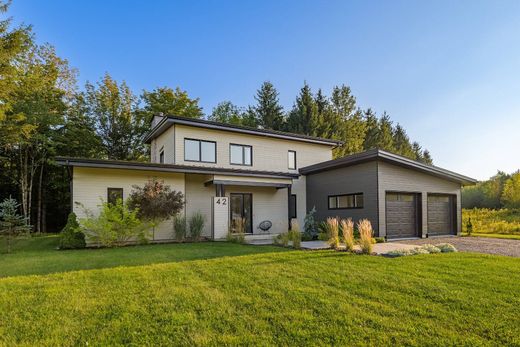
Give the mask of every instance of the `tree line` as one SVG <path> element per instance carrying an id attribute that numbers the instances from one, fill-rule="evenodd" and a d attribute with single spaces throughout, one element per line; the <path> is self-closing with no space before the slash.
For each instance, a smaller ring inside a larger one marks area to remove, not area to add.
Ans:
<path id="1" fill-rule="evenodd" d="M 11 196 L 20 202 L 20 210 L 35 232 L 57 231 L 65 224 L 70 206 L 68 171 L 54 163 L 54 157 L 59 156 L 144 161 L 149 160 L 149 150 L 142 140 L 154 114 L 162 113 L 194 118 L 205 118 L 198 98 L 192 98 L 182 88 L 163 86 L 136 94 L 124 81 L 116 81 L 107 73 L 96 83 L 87 82 L 81 89 L 77 82 L 78 71 L 70 66 L 67 60 L 59 57 L 51 44 L 36 44 L 33 29 L 28 25 L 13 26 L 7 15 L 9 2 L 0 1 L 0 201 Z M 376 147 L 394 152 L 427 163 L 431 163 L 431 155 L 416 142 L 411 142 L 404 129 L 398 124 L 394 125 L 386 113 L 378 116 L 370 109 L 362 110 L 358 107 L 349 87 L 344 85 L 335 87 L 330 96 L 325 96 L 320 89 L 315 94 L 305 82 L 290 111 L 285 111 L 280 104 L 277 89 L 269 82 L 264 82 L 256 93 L 254 104 L 243 109 L 228 101 L 219 103 L 207 118 L 233 124 L 299 133 L 345 141 L 345 145 L 336 149 L 334 155 L 338 157 Z"/>
<path id="2" fill-rule="evenodd" d="M 473 186 L 464 187 L 462 191 L 462 208 L 487 208 L 491 209 L 512 208 L 520 208 L 520 171 L 510 174 L 500 171 L 498 171 L 496 175 L 492 176 L 490 179 L 480 182 Z"/>

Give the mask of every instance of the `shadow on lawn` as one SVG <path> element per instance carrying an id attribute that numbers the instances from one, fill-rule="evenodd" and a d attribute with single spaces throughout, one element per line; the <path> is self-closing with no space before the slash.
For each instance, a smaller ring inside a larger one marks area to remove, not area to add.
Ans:
<path id="1" fill-rule="evenodd" d="M 12 254 L 0 254 L 0 277 L 27 275 L 40 275 L 72 271 L 109 268 L 124 266 L 137 266 L 173 262 L 210 259 L 222 257 L 238 256 L 286 251 L 287 249 L 271 246 L 260 246 L 242 245 L 224 242 L 214 242 L 155 244 L 114 248 L 89 249 L 60 251 L 56 250 L 58 243 L 58 235 L 49 235 L 17 241 Z"/>

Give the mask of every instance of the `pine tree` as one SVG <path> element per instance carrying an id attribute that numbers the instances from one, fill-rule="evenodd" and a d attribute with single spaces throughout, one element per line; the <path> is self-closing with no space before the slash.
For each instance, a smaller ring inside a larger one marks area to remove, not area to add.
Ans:
<path id="1" fill-rule="evenodd" d="M 255 97 L 257 104 L 253 107 L 257 123 L 265 129 L 280 130 L 284 129 L 284 123 L 283 108 L 279 102 L 278 93 L 273 84 L 267 81 L 262 84 Z"/>
<path id="2" fill-rule="evenodd" d="M 433 165 L 433 161 L 431 157 L 430 152 L 428 150 L 424 150 L 422 154 L 422 162 L 429 165 Z"/>
<path id="3" fill-rule="evenodd" d="M 400 124 L 397 124 L 394 130 L 393 135 L 393 140 L 395 148 L 396 153 L 411 159 L 415 159 L 415 155 L 409 138 L 404 129 Z"/>
<path id="4" fill-rule="evenodd" d="M 423 158 L 422 148 L 418 142 L 414 142 L 412 143 L 412 147 L 414 154 L 415 158 L 414 159 L 418 161 L 422 162 Z"/>
<path id="5" fill-rule="evenodd" d="M 393 130 L 392 123 L 388 114 L 384 112 L 382 117 L 379 119 L 378 126 L 377 147 L 380 149 L 392 152 L 396 151 L 395 150 L 393 139 Z"/>
<path id="6" fill-rule="evenodd" d="M 379 134 L 378 120 L 376 114 L 369 107 L 364 113 L 364 121 L 366 125 L 366 133 L 365 138 L 363 144 L 363 149 L 368 150 L 373 149 L 378 147 L 378 132 Z"/>
<path id="7" fill-rule="evenodd" d="M 298 95 L 292 110 L 289 115 L 287 123 L 287 128 L 290 132 L 308 135 L 315 136 L 318 128 L 318 108 L 311 90 L 308 84 L 305 82 Z"/>

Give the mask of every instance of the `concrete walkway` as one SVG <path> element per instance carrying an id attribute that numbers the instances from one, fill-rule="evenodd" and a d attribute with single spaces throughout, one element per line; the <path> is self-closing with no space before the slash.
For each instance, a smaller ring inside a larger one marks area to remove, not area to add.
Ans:
<path id="1" fill-rule="evenodd" d="M 394 242 L 389 243 L 380 243 L 374 244 L 373 252 L 379 255 L 386 254 L 391 251 L 398 250 L 413 249 L 417 247 L 417 245 L 413 245 Z M 303 241 L 301 245 L 302 249 L 313 250 L 329 249 L 331 247 L 324 241 Z M 355 249 L 359 250 L 359 246 L 355 245 Z M 339 247 L 344 248 L 344 244 Z"/>

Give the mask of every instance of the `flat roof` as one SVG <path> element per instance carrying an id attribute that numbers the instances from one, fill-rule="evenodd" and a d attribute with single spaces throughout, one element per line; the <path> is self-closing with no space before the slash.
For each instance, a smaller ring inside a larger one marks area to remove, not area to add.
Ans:
<path id="1" fill-rule="evenodd" d="M 442 168 L 431 165 L 428 165 L 393 153 L 377 149 L 367 151 L 363 152 L 324 162 L 309 166 L 300 169 L 299 172 L 304 175 L 313 174 L 338 168 L 346 167 L 377 160 L 390 163 L 399 166 L 409 169 L 433 175 L 445 179 L 458 182 L 464 185 L 476 184 L 477 180 Z"/>
<path id="2" fill-rule="evenodd" d="M 298 178 L 300 175 L 296 173 L 239 169 L 228 168 L 179 165 L 140 162 L 115 160 L 93 159 L 65 157 L 56 157 L 56 162 L 60 165 L 76 167 L 119 169 L 149 171 L 187 173 L 200 174 L 223 174 L 233 176 L 246 176 L 272 178 Z"/>
<path id="3" fill-rule="evenodd" d="M 278 138 L 289 140 L 306 142 L 332 146 L 338 146 L 343 144 L 343 141 L 322 138 L 273 130 L 255 128 L 212 121 L 201 119 L 190 118 L 170 115 L 164 115 L 162 120 L 159 121 L 144 138 L 145 143 L 150 143 L 152 139 L 156 138 L 174 124 L 179 124 L 197 127 L 226 131 L 244 133 L 259 136 Z"/>

